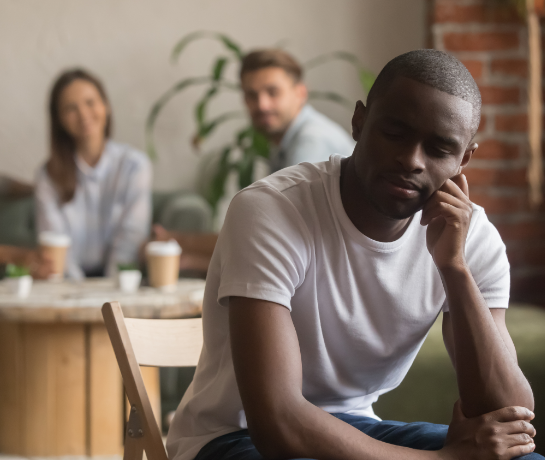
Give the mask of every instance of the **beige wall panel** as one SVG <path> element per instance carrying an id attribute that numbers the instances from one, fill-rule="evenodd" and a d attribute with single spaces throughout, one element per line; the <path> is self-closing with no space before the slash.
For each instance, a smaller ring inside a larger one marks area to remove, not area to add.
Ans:
<path id="1" fill-rule="evenodd" d="M 377 72 L 395 55 L 424 46 L 425 28 L 424 0 L 134 0 L 0 0 L 0 67 L 2 71 L 0 82 L 0 153 L 3 171 L 31 181 L 48 154 L 46 104 L 51 82 L 62 69 L 81 65 L 95 72 L 105 83 L 113 107 L 115 139 L 145 149 L 145 120 L 152 103 L 179 78 L 206 74 L 211 66 L 211 58 L 222 52 L 221 46 L 211 41 L 205 41 L 191 46 L 178 65 L 172 65 L 168 57 L 176 41 L 185 34 L 197 30 L 211 30 L 226 32 L 246 48 L 270 46 L 283 41 L 287 48 L 303 61 L 322 53 L 343 50 L 355 53 L 372 71 Z M 194 89 L 176 99 L 158 119 L 157 135 L 160 158 L 155 164 L 155 189 L 196 188 L 200 158 L 191 150 L 190 140 L 194 131 L 193 106 L 203 89 Z M 309 73 L 307 80 L 314 89 L 336 89 L 354 101 L 362 96 L 356 75 L 348 64 L 327 65 L 320 71 Z M 351 112 L 326 102 L 319 102 L 316 107 L 349 129 Z M 225 94 L 210 107 L 211 115 L 242 107 L 237 94 Z M 230 139 L 233 123 L 219 132 L 207 150 Z M 231 68 L 230 75 L 236 79 L 236 68 Z"/>

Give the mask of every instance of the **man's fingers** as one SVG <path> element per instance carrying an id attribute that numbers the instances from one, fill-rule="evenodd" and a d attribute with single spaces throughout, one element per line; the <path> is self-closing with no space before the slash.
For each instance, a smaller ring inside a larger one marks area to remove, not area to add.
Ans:
<path id="1" fill-rule="evenodd" d="M 502 426 L 507 434 L 518 434 L 523 433 L 528 435 L 532 437 L 536 435 L 536 430 L 532 424 L 525 420 L 517 420 L 519 421 L 509 422 L 503 423 Z"/>
<path id="2" fill-rule="evenodd" d="M 507 458 L 512 458 L 519 457 L 532 453 L 535 449 L 535 445 L 534 443 L 530 443 L 530 444 L 514 446 L 507 449 L 507 454 L 508 454 Z"/>
<path id="3" fill-rule="evenodd" d="M 458 208 L 451 204 L 444 202 L 438 202 L 433 204 L 424 211 L 420 222 L 423 226 L 427 225 L 434 219 L 439 217 L 443 217 L 447 223 L 451 223 L 462 219 L 460 215 L 462 211 Z"/>
<path id="4" fill-rule="evenodd" d="M 450 180 L 455 183 L 464 194 L 467 197 L 469 197 L 469 189 L 467 179 L 465 175 L 463 174 L 459 174 L 457 175 L 452 177 Z"/>
<path id="5" fill-rule="evenodd" d="M 523 433 L 519 433 L 521 434 L 510 435 L 506 437 L 506 442 L 508 447 L 512 447 L 525 445 L 534 443 L 533 438 L 527 434 Z"/>
<path id="6" fill-rule="evenodd" d="M 501 422 L 513 422 L 519 420 L 524 420 L 528 421 L 532 420 L 535 416 L 533 412 L 528 409 L 524 407 L 516 406 L 511 406 L 509 407 L 503 408 L 485 415 L 483 417 L 490 420 L 495 420 Z"/>

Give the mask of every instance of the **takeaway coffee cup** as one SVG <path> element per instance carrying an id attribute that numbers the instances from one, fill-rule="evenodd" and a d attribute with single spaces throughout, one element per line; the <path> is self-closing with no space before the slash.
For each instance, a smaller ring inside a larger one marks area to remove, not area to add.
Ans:
<path id="1" fill-rule="evenodd" d="M 71 244 L 71 240 L 69 236 L 65 234 L 53 232 L 41 232 L 38 238 L 40 247 L 45 257 L 52 261 L 53 274 L 49 278 L 59 280 L 63 278 L 64 274 L 64 270 L 67 251 Z"/>
<path id="2" fill-rule="evenodd" d="M 145 252 L 146 252 L 147 265 L 149 284 L 153 287 L 166 291 L 172 291 L 176 289 L 179 270 L 180 257 L 182 249 L 174 239 L 167 242 L 154 241 L 147 244 Z"/>

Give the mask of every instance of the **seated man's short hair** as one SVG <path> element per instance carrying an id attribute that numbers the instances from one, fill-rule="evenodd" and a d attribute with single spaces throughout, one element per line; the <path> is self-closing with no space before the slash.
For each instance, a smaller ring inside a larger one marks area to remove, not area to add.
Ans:
<path id="1" fill-rule="evenodd" d="M 378 76 L 367 97 L 367 105 L 371 106 L 374 99 L 381 96 L 389 87 L 396 77 L 402 76 L 430 86 L 441 91 L 460 98 L 472 104 L 473 110 L 472 130 L 474 135 L 479 127 L 481 112 L 481 96 L 478 86 L 469 71 L 457 58 L 442 51 L 431 49 L 420 49 L 403 54 L 391 60 L 383 69 Z"/>
<path id="2" fill-rule="evenodd" d="M 240 79 L 246 73 L 266 68 L 273 67 L 281 68 L 292 77 L 296 83 L 301 81 L 303 77 L 303 70 L 300 64 L 288 53 L 279 49 L 263 49 L 259 50 L 255 50 L 245 55 L 242 61 L 240 71 Z"/>

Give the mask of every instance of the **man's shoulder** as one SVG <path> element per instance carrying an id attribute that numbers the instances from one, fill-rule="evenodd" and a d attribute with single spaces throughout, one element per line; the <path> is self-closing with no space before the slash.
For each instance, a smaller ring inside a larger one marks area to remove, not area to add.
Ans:
<path id="1" fill-rule="evenodd" d="M 296 135 L 297 138 L 307 137 L 311 137 L 314 139 L 329 139 L 333 138 L 341 142 L 345 142 L 349 144 L 355 144 L 347 131 L 337 123 L 322 113 L 318 111 L 311 106 L 307 106 L 304 108 L 305 112 L 305 116 Z"/>
<path id="2" fill-rule="evenodd" d="M 315 163 L 302 163 L 282 169 L 256 182 L 243 191 L 251 191 L 265 187 L 271 188 L 282 194 L 291 189 L 305 189 L 310 183 L 323 182 L 323 175 L 329 175 L 333 173 L 334 165 L 332 160 Z"/>
<path id="3" fill-rule="evenodd" d="M 243 214 L 255 213 L 260 214 L 262 210 L 271 213 L 279 212 L 285 214 L 295 213 L 301 215 L 305 213 L 305 208 L 314 207 L 316 199 L 316 190 L 323 190 L 327 185 L 329 177 L 334 174 L 335 162 L 333 157 L 330 161 L 315 163 L 303 163 L 283 169 L 267 177 L 256 182 L 237 193 L 233 199 L 229 208 L 230 212 L 235 209 L 244 210 Z"/>

